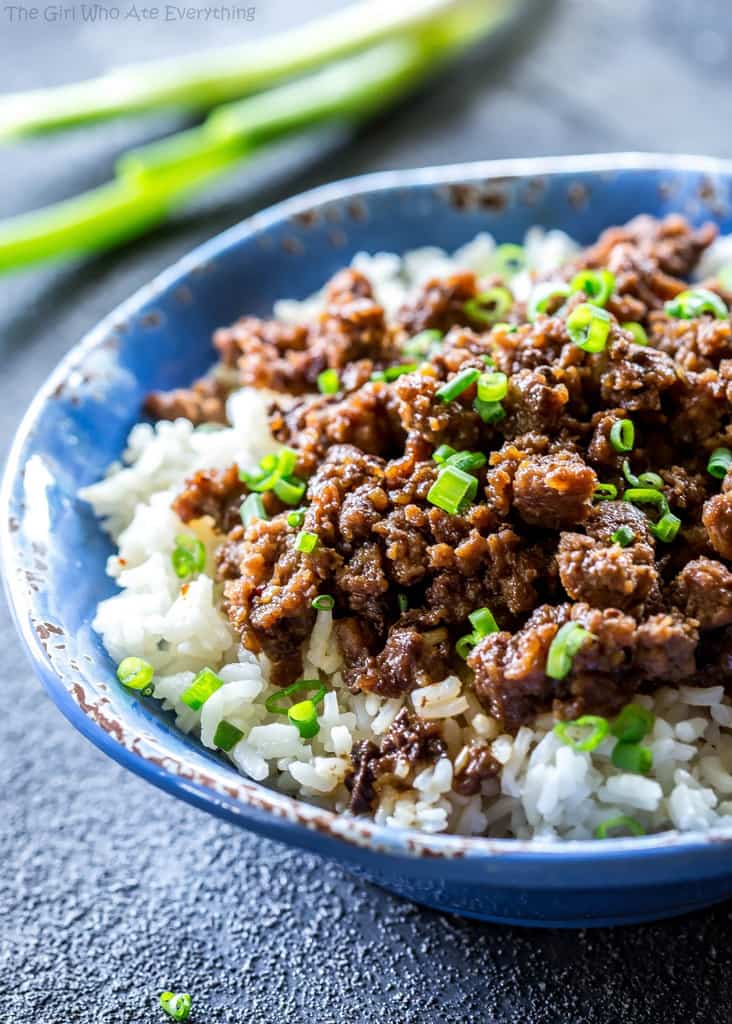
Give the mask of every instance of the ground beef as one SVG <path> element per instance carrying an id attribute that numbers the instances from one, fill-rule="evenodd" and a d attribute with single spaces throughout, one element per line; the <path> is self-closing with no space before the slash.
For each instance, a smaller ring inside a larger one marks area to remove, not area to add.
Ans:
<path id="1" fill-rule="evenodd" d="M 720 562 L 704 557 L 689 562 L 674 580 L 672 591 L 673 600 L 685 613 L 688 617 L 698 620 L 700 628 L 705 630 L 718 628 L 732 623 L 732 572 Z"/>
<path id="2" fill-rule="evenodd" d="M 192 389 L 148 398 L 150 414 L 222 421 L 229 389 L 246 384 L 271 391 L 270 428 L 275 440 L 296 450 L 296 474 L 307 481 L 303 523 L 293 527 L 273 492 L 264 496 L 267 519 L 243 527 L 238 510 L 247 491 L 235 467 L 195 473 L 176 498 L 173 508 L 185 523 L 207 515 L 224 536 L 215 558 L 229 620 L 247 648 L 268 654 L 276 685 L 296 679 L 316 614 L 311 601 L 322 593 L 333 596 L 334 637 L 343 658 L 343 679 L 352 690 L 396 698 L 457 672 L 487 710 L 511 731 L 548 709 L 567 719 L 583 713 L 613 714 L 637 692 L 697 679 L 732 683 L 732 566 L 732 473 L 718 486 L 705 467 L 714 447 L 732 447 L 732 330 L 728 319 L 675 320 L 663 303 L 685 289 L 697 258 L 714 237 L 713 227 L 694 229 L 678 216 L 658 221 L 644 217 L 609 231 L 579 257 L 551 275 L 569 281 L 580 268 L 610 269 L 616 285 L 606 305 L 612 321 L 605 349 L 589 354 L 573 342 L 567 331 L 567 314 L 588 297 L 577 291 L 527 323 L 524 302 L 514 302 L 503 323 L 489 326 L 472 318 L 467 302 L 498 279 L 462 272 L 426 282 L 394 318 L 387 318 L 366 275 L 349 267 L 327 285 L 321 308 L 304 323 L 289 324 L 246 317 L 214 337 L 223 365 Z M 443 748 L 438 732 L 422 737 L 419 720 L 404 711 L 380 747 L 366 741 L 353 748 L 352 809 L 372 807 L 382 784 L 401 785 L 419 763 L 431 763 Z M 682 524 L 671 544 L 655 539 L 650 528 L 658 513 L 623 500 L 629 473 L 660 473 L 663 493 Z M 459 457 L 475 454 L 475 494 L 456 511 L 436 506 L 433 491 L 452 447 Z M 476 382 L 448 401 L 439 390 L 463 371 L 494 369 L 508 376 L 500 409 L 494 417 L 479 403 Z M 561 681 L 546 677 L 546 658 L 556 631 L 573 620 L 591 633 Z M 486 743 L 475 741 L 456 760 L 455 790 L 470 796 L 497 770 Z M 482 606 L 490 608 L 501 630 L 478 642 L 468 660 L 473 679 L 455 652 L 456 641 L 470 631 L 469 615 Z M 610 439 L 613 426 L 629 417 L 636 434 L 632 452 L 618 452 Z M 327 367 L 338 374 L 337 394 L 319 394 L 317 376 Z M 442 333 L 416 354 L 404 345 L 426 328 Z M 297 550 L 299 529 L 316 534 L 319 543 L 311 554 Z M 621 324 L 636 320 L 647 332 L 649 344 L 640 346 Z M 603 501 L 598 482 L 616 487 L 618 500 Z M 633 533 L 625 547 L 612 538 L 622 526 Z"/>
<path id="3" fill-rule="evenodd" d="M 493 756 L 490 744 L 483 741 L 474 741 L 463 750 L 456 760 L 456 768 L 453 780 L 453 790 L 464 797 L 472 796 L 480 792 L 483 781 L 495 777 L 500 773 L 502 766 Z"/>
<path id="4" fill-rule="evenodd" d="M 349 810 L 356 815 L 372 810 L 378 789 L 386 783 L 407 789 L 417 772 L 440 760 L 446 751 L 440 723 L 425 721 L 410 713 L 407 708 L 402 708 L 385 734 L 379 748 L 372 741 L 362 741 L 354 745 L 351 755 L 352 767 L 345 780 L 345 784 L 350 793 Z"/>

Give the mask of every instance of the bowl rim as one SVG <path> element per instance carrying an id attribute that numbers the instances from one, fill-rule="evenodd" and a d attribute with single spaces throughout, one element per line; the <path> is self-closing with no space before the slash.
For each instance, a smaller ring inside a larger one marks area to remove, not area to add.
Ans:
<path id="1" fill-rule="evenodd" d="M 12 496 L 23 472 L 22 456 L 45 405 L 74 368 L 106 340 L 111 329 L 175 284 L 182 284 L 191 272 L 275 225 L 324 204 L 391 189 L 446 185 L 467 180 L 534 177 L 571 173 L 596 173 L 623 171 L 689 172 L 732 177 L 732 160 L 694 155 L 624 152 L 618 153 L 491 160 L 382 171 L 350 177 L 311 189 L 266 208 L 197 246 L 147 283 L 107 315 L 67 352 L 37 391 L 21 421 L 10 448 L 0 490 L 0 552 L 4 583 L 11 614 L 35 671 L 53 701 L 69 721 L 96 746 L 125 767 L 175 796 L 225 818 L 281 838 L 294 827 L 327 836 L 343 849 L 344 844 L 394 856 L 450 859 L 467 857 L 527 863 L 538 858 L 559 857 L 565 861 L 599 861 L 630 854 L 634 858 L 687 856 L 714 847 L 732 845 L 732 830 L 714 829 L 704 832 L 668 831 L 644 837 L 600 840 L 499 839 L 449 834 L 430 834 L 378 824 L 323 809 L 246 779 L 223 763 L 221 771 L 215 765 L 204 775 L 177 757 L 150 758 L 124 742 L 125 722 L 107 705 L 104 728 L 95 709 L 74 698 L 61 674 L 54 668 L 32 623 L 35 596 L 12 571 L 19 549 L 10 520 Z"/>

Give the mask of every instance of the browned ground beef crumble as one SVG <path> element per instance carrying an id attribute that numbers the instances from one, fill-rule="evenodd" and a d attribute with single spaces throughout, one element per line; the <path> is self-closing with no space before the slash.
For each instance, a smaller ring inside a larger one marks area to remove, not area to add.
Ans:
<path id="1" fill-rule="evenodd" d="M 248 317 L 216 333 L 214 342 L 226 370 L 185 390 L 149 396 L 147 410 L 153 416 L 223 421 L 227 386 L 253 385 L 281 393 L 270 409 L 273 437 L 298 451 L 297 474 L 308 481 L 303 529 L 318 535 L 313 553 L 298 552 L 285 508 L 269 493 L 264 500 L 270 519 L 242 527 L 238 509 L 247 489 L 235 466 L 225 472 L 197 472 L 173 506 L 184 522 L 208 515 L 227 536 L 217 555 L 227 614 L 245 646 L 272 659 L 275 683 L 286 685 L 302 672 L 300 649 L 315 621 L 312 599 L 326 592 L 335 598 L 336 635 L 349 688 L 394 697 L 458 671 L 486 709 L 511 731 L 549 709 L 567 719 L 588 712 L 613 714 L 636 692 L 690 680 L 732 682 L 732 529 L 732 473 L 720 484 L 705 471 L 711 450 L 732 444 L 732 328 L 728 319 L 673 320 L 663 303 L 683 291 L 700 255 L 717 234 L 712 224 L 694 231 L 681 217 L 641 218 L 608 231 L 559 275 L 568 280 L 581 268 L 612 270 L 616 287 L 607 304 L 613 322 L 605 350 L 592 355 L 571 342 L 567 332 L 566 313 L 587 297 L 573 294 L 562 310 L 527 323 L 525 307 L 517 301 L 503 324 L 489 328 L 472 321 L 464 306 L 486 284 L 467 271 L 431 281 L 388 323 L 364 274 L 344 269 L 329 283 L 322 313 L 311 323 L 293 326 Z M 353 811 L 368 810 L 385 779 L 406 785 L 404 773 L 394 776 L 398 760 L 413 772 L 445 751 L 440 725 L 422 721 L 404 709 L 378 747 L 369 741 L 355 745 L 349 786 Z M 453 516 L 426 501 L 439 469 L 432 456 L 441 444 L 486 454 L 475 503 Z M 486 369 L 486 355 L 510 378 L 503 421 L 487 426 L 473 409 L 474 385 L 449 402 L 436 395 L 440 386 L 464 368 Z M 681 530 L 670 545 L 655 540 L 646 511 L 624 500 L 623 460 L 628 457 L 633 473 L 659 472 L 670 508 L 681 520 Z M 373 372 L 407 360 L 400 347 L 424 328 L 441 330 L 446 337 L 419 369 L 389 382 L 370 380 Z M 549 647 L 559 628 L 572 620 L 591 632 L 562 681 L 545 672 Z M 458 758 L 454 787 L 467 795 L 498 770 L 487 745 L 476 742 Z M 488 605 L 501 628 L 474 646 L 466 665 L 455 655 L 455 641 L 469 630 L 467 616 Z M 623 417 L 635 423 L 635 447 L 627 457 L 613 449 L 609 431 Z M 317 376 L 327 367 L 338 371 L 341 390 L 331 397 L 317 393 Z M 650 342 L 640 347 L 621 322 L 640 321 Z M 599 481 L 617 486 L 618 500 L 595 500 Z M 623 548 L 611 538 L 621 525 L 632 530 L 633 542 Z"/>

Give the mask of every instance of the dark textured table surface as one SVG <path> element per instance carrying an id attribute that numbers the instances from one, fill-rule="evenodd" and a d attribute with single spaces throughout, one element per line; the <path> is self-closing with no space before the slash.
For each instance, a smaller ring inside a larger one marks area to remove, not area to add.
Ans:
<path id="1" fill-rule="evenodd" d="M 536 1024 L 732 1021 L 731 906 L 652 926 L 580 933 L 530 932 L 465 921 L 414 907 L 352 879 L 337 867 L 235 830 L 164 795 L 105 759 L 62 720 L 33 679 L 5 611 L 1 611 L 0 648 L 5 652 L 0 740 L 0 1020 L 5 1024 L 127 1023 L 162 1020 L 156 994 L 167 986 L 192 992 L 197 1024 L 305 1022 L 524 1022 Z M 260 174 L 257 188 L 237 177 L 211 200 L 148 241 L 78 267 L 36 272 L 0 282 L 0 330 L 4 391 L 0 412 L 0 445 L 4 451 L 23 409 L 50 367 L 96 320 L 186 249 L 264 204 L 327 179 L 372 169 L 498 156 L 640 149 L 730 154 L 728 118 L 732 87 L 732 21 L 727 0 L 595 0 L 547 5 L 547 12 L 511 39 L 504 55 L 475 58 L 448 82 L 339 149 L 329 140 L 279 156 L 277 176 Z M 52 84 L 123 61 L 265 32 L 338 5 L 337 0 L 257 0 L 255 22 L 227 29 L 216 23 L 12 23 L 0 4 L 0 90 Z M 123 123 L 88 133 L 0 148 L 0 215 L 21 211 L 104 180 L 118 151 L 168 125 Z"/>

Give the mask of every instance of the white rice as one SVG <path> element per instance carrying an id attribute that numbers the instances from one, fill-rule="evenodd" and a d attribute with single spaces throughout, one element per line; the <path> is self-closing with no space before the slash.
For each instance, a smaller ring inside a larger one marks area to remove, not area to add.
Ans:
<path id="1" fill-rule="evenodd" d="M 443 722 L 448 755 L 418 774 L 410 787 L 385 787 L 374 815 L 379 823 L 425 831 L 525 838 L 590 838 L 600 823 L 623 814 L 634 817 L 646 831 L 732 827 L 732 706 L 721 687 L 662 688 L 654 696 L 635 698 L 657 716 L 649 743 L 655 759 L 650 777 L 621 773 L 611 764 L 612 738 L 591 753 L 573 751 L 553 734 L 553 717 L 545 715 L 513 736 L 505 735 L 456 675 L 437 681 L 399 700 L 352 693 L 342 684 L 340 653 L 332 638 L 332 613 L 322 610 L 304 650 L 305 678 L 324 677 L 328 688 L 319 717 L 320 731 L 313 739 L 303 740 L 295 726 L 264 708 L 272 692 L 267 658 L 254 656 L 239 645 L 220 609 L 221 587 L 213 579 L 213 551 L 220 540 L 203 520 L 183 526 L 169 506 L 186 478 L 199 468 L 255 465 L 263 455 L 276 448 L 266 425 L 267 394 L 244 388 L 232 395 L 227 406 L 232 427 L 218 430 L 194 429 L 188 420 L 134 426 L 121 462 L 111 466 L 105 479 L 83 490 L 119 549 L 106 566 L 121 592 L 99 604 L 93 625 L 115 663 L 132 654 L 155 666 L 154 695 L 174 715 L 177 726 L 213 750 L 216 728 L 224 718 L 244 733 L 228 756 L 243 774 L 325 807 L 343 811 L 349 798 L 344 782 L 353 743 L 368 738 L 378 743 L 404 703 L 422 717 Z M 352 264 L 370 277 L 379 301 L 392 313 L 423 280 L 462 268 L 488 273 L 496 242 L 485 233 L 451 255 L 432 247 L 398 255 L 358 253 Z M 453 774 L 472 741 L 488 742 L 502 769 L 497 777 L 483 781 L 481 793 L 467 798 L 452 791 Z M 524 241 L 531 266 L 545 275 L 573 256 L 578 246 L 563 232 L 531 228 Z M 170 560 L 176 533 L 193 531 L 207 547 L 206 571 L 181 587 Z M 214 669 L 225 683 L 197 713 L 179 699 L 204 666 Z M 277 302 L 274 314 L 286 321 L 304 320 L 320 307 L 320 294 L 301 301 Z M 732 238 L 718 241 L 704 257 L 702 277 L 732 261 Z M 516 294 L 525 298 L 531 281 L 527 271 L 511 282 Z"/>

